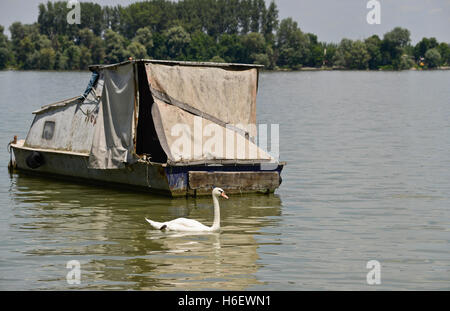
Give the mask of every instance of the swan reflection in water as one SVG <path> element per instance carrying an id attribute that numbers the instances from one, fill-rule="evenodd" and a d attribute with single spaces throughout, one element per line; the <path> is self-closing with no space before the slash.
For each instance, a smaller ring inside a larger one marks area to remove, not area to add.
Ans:
<path id="1" fill-rule="evenodd" d="M 37 272 L 27 278 L 37 282 L 29 288 L 52 289 L 69 289 L 73 288 L 135 290 L 170 289 L 189 290 L 212 289 L 223 289 L 238 290 L 261 284 L 255 274 L 261 266 L 258 253 L 265 235 L 274 235 L 267 228 L 278 226 L 282 200 L 276 195 L 235 195 L 221 202 L 221 233 L 212 232 L 198 233 L 164 232 L 151 229 L 144 218 L 149 215 L 163 222 L 178 217 L 188 217 L 210 225 L 213 219 L 213 213 L 211 197 L 172 199 L 140 193 L 80 184 L 38 177 L 14 174 L 11 180 L 11 203 L 14 207 L 14 217 L 9 224 L 18 242 L 17 251 Z M 70 258 L 81 261 L 82 283 L 75 287 L 66 283 L 67 270 L 65 264 Z"/>

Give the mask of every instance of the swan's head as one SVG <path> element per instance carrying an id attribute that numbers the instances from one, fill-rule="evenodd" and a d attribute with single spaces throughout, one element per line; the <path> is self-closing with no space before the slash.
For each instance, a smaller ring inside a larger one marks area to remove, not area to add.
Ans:
<path id="1" fill-rule="evenodd" d="M 225 193 L 223 189 L 217 187 L 215 188 L 214 188 L 212 192 L 213 196 L 217 196 L 215 197 L 221 196 L 225 198 L 226 199 L 228 199 L 228 197 Z"/>

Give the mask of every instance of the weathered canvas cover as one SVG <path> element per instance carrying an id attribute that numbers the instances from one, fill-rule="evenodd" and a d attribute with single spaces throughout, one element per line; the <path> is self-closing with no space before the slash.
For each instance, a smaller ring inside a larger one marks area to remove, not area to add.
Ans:
<path id="1" fill-rule="evenodd" d="M 271 160 L 270 156 L 255 144 L 235 131 L 203 118 L 190 113 L 179 108 L 156 99 L 152 109 L 153 118 L 156 119 L 155 126 L 162 147 L 166 153 L 169 160 L 173 162 L 206 162 L 209 160 L 256 160 L 260 159 Z"/>
<path id="2" fill-rule="evenodd" d="M 151 92 L 155 103 L 152 107 L 152 114 L 157 134 L 170 162 L 194 162 L 212 160 L 272 160 L 270 156 L 249 140 L 256 136 L 256 100 L 258 73 L 256 68 L 237 69 L 220 67 L 198 67 L 186 65 L 171 65 L 152 63 L 146 63 L 146 71 Z"/>
<path id="3" fill-rule="evenodd" d="M 133 63 L 120 66 L 114 67 L 103 70 L 104 78 L 104 86 L 97 120 L 89 159 L 89 167 L 99 169 L 113 169 L 125 167 L 125 163 L 132 163 L 134 160 L 133 152 L 134 148 L 133 141 L 134 115 L 135 108 L 134 103 L 135 93 Z"/>
<path id="4" fill-rule="evenodd" d="M 96 84 L 86 96 L 81 101 L 79 96 L 45 106 L 38 110 L 34 111 L 35 117 L 27 136 L 24 146 L 27 147 L 66 151 L 86 154 L 90 153 L 96 119 L 98 112 L 98 96 L 102 95 L 103 83 L 103 75 L 100 74 Z M 50 137 L 44 135 L 47 122 L 53 124 L 53 135 Z"/>
<path id="5" fill-rule="evenodd" d="M 200 114 L 216 123 L 232 124 L 246 131 L 245 124 L 256 124 L 256 103 L 258 72 L 256 68 L 234 69 L 223 67 L 201 67 L 182 65 L 169 65 L 153 63 L 146 63 L 146 70 L 149 83 L 153 96 L 166 101 L 170 101 L 172 105 L 181 106 L 185 109 L 195 114 Z M 255 136 L 257 132 L 251 131 L 250 136 Z"/>
<path id="6" fill-rule="evenodd" d="M 272 159 L 270 155 L 259 148 L 254 143 L 256 136 L 256 98 L 258 74 L 257 69 L 252 67 L 181 64 L 154 63 L 150 61 L 145 63 L 147 78 L 154 103 L 151 107 L 151 112 L 157 136 L 170 163 L 234 163 L 247 160 L 259 162 Z M 94 68 L 95 73 L 82 100 L 78 97 L 46 106 L 35 112 L 36 116 L 25 142 L 25 146 L 75 152 L 89 155 L 89 167 L 97 169 L 115 169 L 124 167 L 126 163 L 133 163 L 137 158 L 134 154 L 134 138 L 138 111 L 135 106 L 139 102 L 135 97 L 135 79 L 146 79 L 135 75 L 134 62 Z M 48 124 L 53 126 L 53 137 L 44 135 Z"/>

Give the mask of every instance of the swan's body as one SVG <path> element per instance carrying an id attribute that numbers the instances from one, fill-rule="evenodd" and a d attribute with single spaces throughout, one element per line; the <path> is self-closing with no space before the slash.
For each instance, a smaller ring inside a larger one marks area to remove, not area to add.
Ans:
<path id="1" fill-rule="evenodd" d="M 218 195 L 228 199 L 224 192 L 221 188 L 214 188 L 212 192 L 213 201 L 214 205 L 214 219 L 213 223 L 211 227 L 206 226 L 199 222 L 195 220 L 184 218 L 179 218 L 171 221 L 165 222 L 158 222 L 145 218 L 150 225 L 154 228 L 160 230 L 176 231 L 191 232 L 195 232 L 216 231 L 220 230 L 220 208 L 218 200 Z"/>

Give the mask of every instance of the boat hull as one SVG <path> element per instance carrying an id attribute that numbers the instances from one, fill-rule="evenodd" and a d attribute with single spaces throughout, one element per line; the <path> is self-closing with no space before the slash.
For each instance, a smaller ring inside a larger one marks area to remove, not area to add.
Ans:
<path id="1" fill-rule="evenodd" d="M 172 166 L 166 164 L 152 163 L 140 160 L 121 169 L 93 169 L 88 167 L 89 156 L 85 154 L 53 150 L 37 149 L 15 145 L 11 145 L 15 160 L 14 169 L 29 173 L 60 177 L 75 181 L 87 181 L 100 184 L 130 188 L 136 190 L 162 194 L 175 197 L 184 196 L 210 195 L 212 187 L 220 187 L 229 193 L 273 193 L 279 186 L 281 182 L 280 174 L 284 164 L 277 165 L 270 170 L 262 170 L 260 164 L 244 165 L 194 165 Z M 27 159 L 33 152 L 37 152 L 43 157 L 43 164 L 36 168 L 31 168 Z"/>

